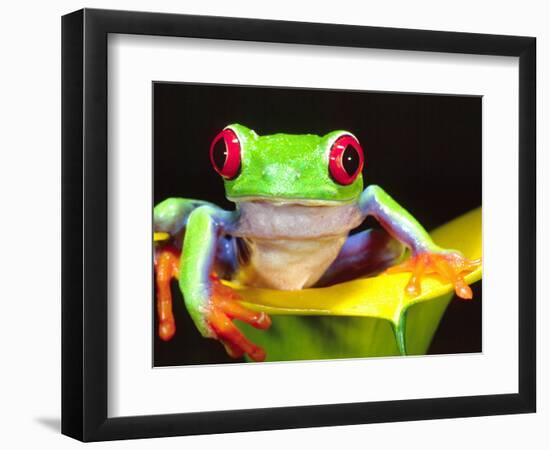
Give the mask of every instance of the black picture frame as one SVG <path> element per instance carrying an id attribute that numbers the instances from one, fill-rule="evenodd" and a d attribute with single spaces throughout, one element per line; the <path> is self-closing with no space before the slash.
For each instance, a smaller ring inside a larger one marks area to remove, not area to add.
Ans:
<path id="1" fill-rule="evenodd" d="M 528 37 L 401 29 L 219 17 L 83 9 L 62 17 L 62 433 L 83 441 L 92 441 L 353 424 L 535 412 L 536 404 L 536 73 L 536 38 Z M 518 292 L 519 372 L 519 393 L 505 394 L 270 408 L 108 418 L 107 413 L 108 388 L 107 373 L 107 270 L 108 266 L 107 221 L 107 38 L 110 33 L 248 41 L 489 55 L 519 56 L 519 288 Z"/>

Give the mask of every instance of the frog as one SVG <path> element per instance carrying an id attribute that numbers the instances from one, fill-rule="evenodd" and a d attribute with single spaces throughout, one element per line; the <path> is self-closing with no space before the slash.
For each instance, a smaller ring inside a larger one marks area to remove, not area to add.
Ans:
<path id="1" fill-rule="evenodd" d="M 456 295 L 463 299 L 471 299 L 473 294 L 464 277 L 482 262 L 466 258 L 460 251 L 439 247 L 418 221 L 377 184 L 364 185 L 365 154 L 357 136 L 346 130 L 331 131 L 323 135 L 278 133 L 261 135 L 241 124 L 235 123 L 224 127 L 211 141 L 209 155 L 212 166 L 223 181 L 226 198 L 236 206 L 233 210 L 226 210 L 208 201 L 176 197 L 167 198 L 154 207 L 153 216 L 155 280 L 159 338 L 167 342 L 175 333 L 171 286 L 172 280 L 176 280 L 193 323 L 203 337 L 219 340 L 229 356 L 259 362 L 267 358 L 264 349 L 248 339 L 234 321 L 241 321 L 261 330 L 268 330 L 272 322 L 268 314 L 245 307 L 235 285 L 281 290 L 295 290 L 325 287 L 357 278 L 373 276 L 382 273 L 411 273 L 404 288 L 408 296 L 421 295 L 421 280 L 427 275 L 435 275 L 452 284 Z M 354 232 L 370 215 L 379 223 L 381 227 Z"/>

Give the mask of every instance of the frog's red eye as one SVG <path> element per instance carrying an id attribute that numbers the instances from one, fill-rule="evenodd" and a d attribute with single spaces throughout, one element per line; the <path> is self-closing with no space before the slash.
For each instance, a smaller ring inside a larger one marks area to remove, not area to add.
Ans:
<path id="1" fill-rule="evenodd" d="M 233 179 L 239 174 L 241 165 L 241 146 L 238 138 L 236 134 L 233 130 L 226 128 L 215 137 L 210 147 L 210 159 L 215 170 L 222 176 L 227 179 Z"/>
<path id="2" fill-rule="evenodd" d="M 338 183 L 342 185 L 348 185 L 353 183 L 362 170 L 364 161 L 363 151 L 357 139 L 350 135 L 343 135 L 336 139 L 331 148 L 329 156 L 329 171 L 333 179 Z"/>

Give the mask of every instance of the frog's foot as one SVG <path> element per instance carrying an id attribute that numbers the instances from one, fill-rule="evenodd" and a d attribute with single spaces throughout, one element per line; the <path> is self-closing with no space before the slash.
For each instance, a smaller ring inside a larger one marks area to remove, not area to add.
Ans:
<path id="1" fill-rule="evenodd" d="M 470 260 L 464 257 L 461 253 L 454 251 L 444 251 L 442 252 L 422 252 L 412 256 L 404 262 L 386 270 L 386 273 L 394 274 L 392 273 L 412 272 L 411 276 L 405 290 L 411 296 L 418 296 L 421 292 L 421 280 L 424 275 L 435 274 L 440 276 L 447 281 L 453 283 L 456 295 L 461 298 L 467 300 L 471 299 L 473 295 L 471 288 L 465 283 L 464 276 L 476 268 L 481 264 L 481 259 L 475 260 Z"/>
<path id="2" fill-rule="evenodd" d="M 271 321 L 268 315 L 263 312 L 256 312 L 244 307 L 238 302 L 241 298 L 234 290 L 229 287 L 222 284 L 217 278 L 213 278 L 211 299 L 209 303 L 206 319 L 209 326 L 224 346 L 229 355 L 235 358 L 239 358 L 246 354 L 254 361 L 261 361 L 265 360 L 266 354 L 264 350 L 247 339 L 244 335 L 235 325 L 232 321 L 234 319 L 240 320 L 249 324 L 259 329 L 266 329 L 270 327 Z"/>
<path id="3" fill-rule="evenodd" d="M 159 320 L 158 334 L 161 339 L 168 342 L 174 335 L 176 330 L 172 307 L 171 281 L 178 278 L 180 262 L 180 251 L 171 246 L 166 246 L 157 252 L 155 256 L 155 261 L 156 283 L 157 293 L 156 297 L 157 301 L 157 312 Z"/>

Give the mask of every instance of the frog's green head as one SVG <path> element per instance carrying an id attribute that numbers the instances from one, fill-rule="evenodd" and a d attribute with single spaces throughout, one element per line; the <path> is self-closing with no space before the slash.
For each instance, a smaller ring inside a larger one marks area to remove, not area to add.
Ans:
<path id="1" fill-rule="evenodd" d="M 359 196 L 363 189 L 363 182 L 361 172 L 363 165 L 363 152 L 357 139 L 348 131 L 333 131 L 323 136 L 279 134 L 260 136 L 243 125 L 233 124 L 228 126 L 215 137 L 210 149 L 210 157 L 215 170 L 223 177 L 227 198 L 233 201 L 257 200 L 337 202 L 351 202 Z"/>

